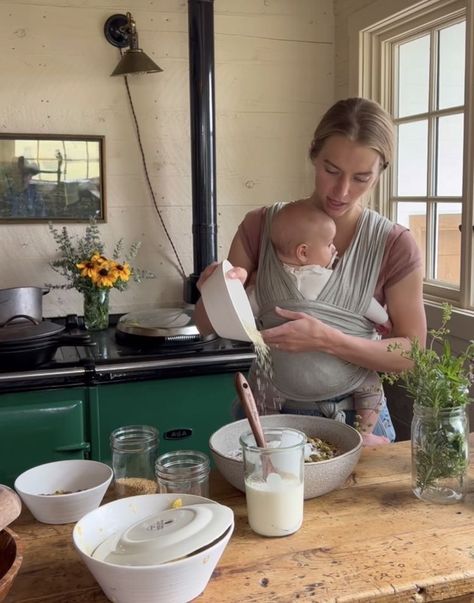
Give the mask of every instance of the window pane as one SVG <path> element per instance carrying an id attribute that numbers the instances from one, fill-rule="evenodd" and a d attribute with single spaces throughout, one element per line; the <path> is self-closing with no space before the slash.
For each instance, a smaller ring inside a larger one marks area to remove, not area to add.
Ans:
<path id="1" fill-rule="evenodd" d="M 401 117 L 425 112 L 428 110 L 429 88 L 430 41 L 430 36 L 427 35 L 412 41 L 402 44 L 398 48 L 399 53 L 398 88 L 399 95 L 398 102 L 398 116 Z"/>
<path id="2" fill-rule="evenodd" d="M 461 224 L 461 214 L 462 208 L 461 204 L 438 203 L 436 207 L 437 238 L 436 259 L 435 278 L 440 281 L 457 286 L 460 284 L 460 262 L 461 234 L 459 230 L 459 224 Z"/>
<path id="3" fill-rule="evenodd" d="M 439 196 L 462 196 L 463 142 L 463 114 L 454 115 L 442 117 L 438 119 L 438 137 L 437 160 L 436 194 Z"/>
<path id="4" fill-rule="evenodd" d="M 464 82 L 465 60 L 465 22 L 462 22 L 440 30 L 439 35 L 439 73 L 438 104 L 440 109 L 456 106 L 464 104 Z"/>
<path id="5" fill-rule="evenodd" d="M 427 120 L 398 125 L 398 158 L 397 191 L 397 196 L 422 196 L 427 194 Z"/>
<path id="6" fill-rule="evenodd" d="M 400 224 L 410 229 L 410 230 L 416 241 L 421 253 L 425 275 L 426 273 L 426 203 L 406 202 L 396 204 L 396 221 Z"/>

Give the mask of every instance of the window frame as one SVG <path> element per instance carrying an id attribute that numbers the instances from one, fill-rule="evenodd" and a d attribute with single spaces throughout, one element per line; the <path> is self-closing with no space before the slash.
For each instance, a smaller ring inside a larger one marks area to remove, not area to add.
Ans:
<path id="1" fill-rule="evenodd" d="M 394 46 L 419 36 L 434 28 L 438 29 L 461 19 L 466 19 L 466 43 L 464 120 L 463 163 L 462 218 L 460 284 L 459 288 L 424 280 L 424 298 L 436 302 L 448 301 L 455 306 L 471 312 L 474 310 L 474 262 L 472 257 L 474 234 L 473 218 L 474 210 L 474 170 L 469 170 L 469 166 L 474 165 L 474 55 L 474 18 L 472 2 L 464 0 L 448 0 L 434 3 L 425 2 L 387 18 L 376 24 L 359 30 L 359 46 L 358 93 L 362 96 L 372 98 L 377 101 L 392 114 L 393 83 L 396 74 L 394 70 L 393 50 Z M 390 199 L 390 185 L 396 175 L 391 165 L 381 179 L 374 196 L 374 207 L 388 217 L 392 217 L 392 203 Z M 442 203 L 442 196 L 435 200 Z"/>

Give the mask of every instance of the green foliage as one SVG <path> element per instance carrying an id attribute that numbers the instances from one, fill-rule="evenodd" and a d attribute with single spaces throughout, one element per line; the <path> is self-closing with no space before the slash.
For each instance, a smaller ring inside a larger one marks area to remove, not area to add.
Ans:
<path id="1" fill-rule="evenodd" d="M 52 289 L 75 289 L 82 293 L 96 289 L 96 287 L 90 278 L 82 276 L 77 264 L 89 260 L 94 254 L 105 255 L 105 246 L 101 239 L 99 228 L 95 220 L 91 219 L 85 230 L 84 236 L 70 235 L 65 225 L 60 230 L 49 222 L 49 229 L 56 244 L 59 257 L 49 262 L 49 266 L 67 282 L 63 284 L 55 284 L 47 283 L 46 286 Z M 127 263 L 137 256 L 142 242 L 133 242 L 129 247 L 128 252 L 122 255 L 124 245 L 122 237 L 113 248 L 112 259 L 116 261 L 122 256 Z M 152 272 L 133 267 L 131 274 L 134 281 L 138 283 L 145 279 L 156 277 Z M 128 285 L 127 281 L 117 280 L 113 287 L 123 291 Z"/>
<path id="2" fill-rule="evenodd" d="M 384 375 L 384 379 L 391 383 L 398 382 L 407 392 L 408 396 L 421 405 L 440 409 L 449 407 L 464 406 L 470 402 L 469 391 L 470 386 L 474 381 L 473 367 L 474 361 L 474 341 L 471 341 L 463 353 L 459 355 L 455 355 L 447 338 L 450 332 L 448 326 L 451 317 L 452 309 L 449 304 L 443 304 L 443 314 L 441 328 L 428 331 L 432 341 L 429 346 L 424 348 L 417 339 L 413 341 L 410 350 L 402 353 L 404 357 L 409 358 L 413 363 L 413 367 L 398 374 L 390 374 Z M 441 350 L 436 352 L 435 345 Z M 392 350 L 400 346 L 392 346 Z"/>

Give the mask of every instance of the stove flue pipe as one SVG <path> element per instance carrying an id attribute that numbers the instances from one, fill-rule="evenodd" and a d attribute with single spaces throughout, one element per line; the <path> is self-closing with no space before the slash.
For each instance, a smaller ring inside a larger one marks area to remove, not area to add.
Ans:
<path id="1" fill-rule="evenodd" d="M 185 284 L 184 298 L 187 303 L 194 304 L 200 296 L 195 284 L 202 270 L 210 263 L 217 259 L 216 187 L 215 126 L 214 45 L 214 35 L 213 0 L 188 0 L 189 79 L 190 83 L 191 166 L 192 176 L 192 207 L 193 223 L 192 227 L 193 243 L 194 273 L 189 276 Z"/>

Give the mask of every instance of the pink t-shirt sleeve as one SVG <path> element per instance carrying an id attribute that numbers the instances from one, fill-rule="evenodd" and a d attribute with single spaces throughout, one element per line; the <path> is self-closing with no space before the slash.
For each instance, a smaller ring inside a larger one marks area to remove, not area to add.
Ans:
<path id="1" fill-rule="evenodd" d="M 387 238 L 384 255 L 382 261 L 381 268 L 375 291 L 375 297 L 382 305 L 385 304 L 385 291 L 400 281 L 409 274 L 422 266 L 422 261 L 421 254 L 415 239 L 409 230 L 398 224 L 394 224 L 392 229 Z"/>
<path id="2" fill-rule="evenodd" d="M 266 207 L 260 207 L 247 213 L 238 228 L 238 233 L 244 248 L 248 256 L 253 261 L 256 270 L 258 265 L 260 245 L 264 223 L 264 217 L 266 213 Z"/>

